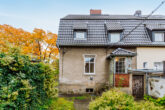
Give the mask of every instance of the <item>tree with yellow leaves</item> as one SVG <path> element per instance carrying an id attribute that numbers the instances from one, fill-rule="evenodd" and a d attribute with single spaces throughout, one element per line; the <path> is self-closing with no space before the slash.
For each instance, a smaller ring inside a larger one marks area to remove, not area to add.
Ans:
<path id="1" fill-rule="evenodd" d="M 4 52 L 8 52 L 8 50 L 10 46 L 16 46 L 20 48 L 22 53 L 25 54 L 29 55 L 33 58 L 48 62 L 52 61 L 57 58 L 58 53 L 58 49 L 56 46 L 57 34 L 52 33 L 50 32 L 46 33 L 44 30 L 40 29 L 34 29 L 32 33 L 25 31 L 22 29 L 18 29 L 8 25 L 0 25 L 0 51 Z"/>

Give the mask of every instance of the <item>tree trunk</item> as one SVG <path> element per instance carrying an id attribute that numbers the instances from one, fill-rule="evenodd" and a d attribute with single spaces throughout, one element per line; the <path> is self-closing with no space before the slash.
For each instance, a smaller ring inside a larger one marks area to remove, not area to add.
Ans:
<path id="1" fill-rule="evenodd" d="M 42 59 L 42 55 L 40 42 L 38 41 L 39 50 L 40 54 L 40 62 Z"/>

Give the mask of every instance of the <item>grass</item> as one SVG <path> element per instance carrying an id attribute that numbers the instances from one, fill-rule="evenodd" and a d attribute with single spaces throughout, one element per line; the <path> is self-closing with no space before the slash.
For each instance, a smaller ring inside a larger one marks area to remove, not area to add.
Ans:
<path id="1" fill-rule="evenodd" d="M 87 94 L 86 95 L 72 96 L 64 96 L 62 97 L 68 100 L 74 101 L 75 100 L 88 100 L 95 99 L 97 97 L 92 95 Z"/>

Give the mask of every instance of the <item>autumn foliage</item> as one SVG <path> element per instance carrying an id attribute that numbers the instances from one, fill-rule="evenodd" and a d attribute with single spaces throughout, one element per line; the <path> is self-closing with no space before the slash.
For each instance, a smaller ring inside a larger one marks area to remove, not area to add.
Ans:
<path id="1" fill-rule="evenodd" d="M 0 25 L 0 51 L 4 52 L 8 52 L 8 49 L 12 46 L 16 46 L 20 48 L 21 49 L 21 53 L 26 54 L 32 57 L 32 58 L 40 60 L 50 62 L 48 61 L 52 61 L 57 58 L 58 52 L 58 50 L 56 46 L 57 34 L 56 34 L 49 32 L 45 32 L 44 30 L 40 29 L 34 29 L 32 33 L 25 31 L 22 29 L 18 29 L 8 25 Z"/>

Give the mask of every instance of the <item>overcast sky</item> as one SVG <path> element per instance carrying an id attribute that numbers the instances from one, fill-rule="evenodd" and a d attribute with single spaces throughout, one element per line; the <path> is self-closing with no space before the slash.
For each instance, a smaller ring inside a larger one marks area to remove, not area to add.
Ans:
<path id="1" fill-rule="evenodd" d="M 103 14 L 134 14 L 135 10 L 142 10 L 142 14 L 149 14 L 154 8 L 160 4 L 162 0 L 0 0 L 0 24 L 8 24 L 17 28 L 23 28 L 23 29 L 31 32 L 35 28 L 41 28 L 45 30 L 46 31 L 50 31 L 56 33 L 58 33 L 58 26 L 60 18 L 64 17 L 68 14 L 89 14 L 89 10 L 92 9 L 101 9 Z M 165 4 L 154 14 L 165 15 Z"/>

